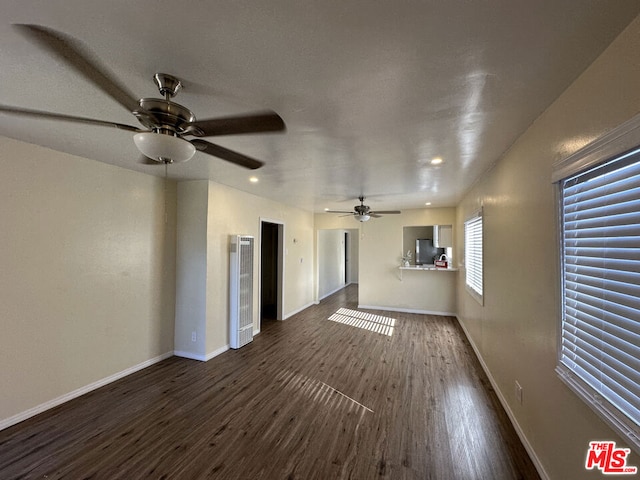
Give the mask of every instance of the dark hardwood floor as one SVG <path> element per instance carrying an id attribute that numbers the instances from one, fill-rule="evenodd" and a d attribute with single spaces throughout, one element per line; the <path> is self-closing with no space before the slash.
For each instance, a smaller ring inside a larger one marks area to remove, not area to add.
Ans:
<path id="1" fill-rule="evenodd" d="M 0 478 L 5 479 L 364 479 L 539 479 L 532 464 L 455 319 L 450 317 L 382 312 L 367 317 L 357 310 L 357 286 L 351 286 L 283 322 L 267 322 L 249 346 L 225 353 L 205 363 L 173 357 L 0 432 Z M 341 307 L 341 313 L 328 319 Z"/>

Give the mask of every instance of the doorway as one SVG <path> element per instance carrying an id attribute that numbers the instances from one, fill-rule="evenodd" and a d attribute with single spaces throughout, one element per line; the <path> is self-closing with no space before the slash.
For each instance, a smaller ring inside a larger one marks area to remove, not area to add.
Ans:
<path id="1" fill-rule="evenodd" d="M 350 235 L 346 230 L 344 233 L 344 284 L 347 285 L 351 283 L 350 266 L 350 243 L 349 239 Z"/>
<path id="2" fill-rule="evenodd" d="M 283 276 L 283 249 L 284 243 L 283 236 L 284 225 L 277 222 L 261 220 L 260 291 L 260 321 L 261 325 L 265 322 L 272 320 L 282 320 Z"/>
<path id="3" fill-rule="evenodd" d="M 358 283 L 358 266 L 359 252 L 358 229 L 322 229 L 317 231 L 317 263 L 318 267 L 317 274 L 317 299 L 321 300 L 326 297 L 352 283 Z"/>
<path id="4" fill-rule="evenodd" d="M 345 262 L 344 266 L 345 274 L 345 286 L 354 283 L 358 283 L 359 259 L 359 244 L 358 237 L 360 232 L 356 229 L 348 229 L 344 231 L 344 254 Z"/>

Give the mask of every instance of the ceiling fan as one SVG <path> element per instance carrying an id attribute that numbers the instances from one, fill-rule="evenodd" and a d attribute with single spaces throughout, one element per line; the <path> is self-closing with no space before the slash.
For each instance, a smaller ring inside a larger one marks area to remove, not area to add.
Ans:
<path id="1" fill-rule="evenodd" d="M 337 213 L 348 215 L 353 215 L 355 219 L 361 222 L 367 222 L 371 217 L 375 218 L 379 218 L 383 215 L 392 214 L 399 214 L 402 212 L 398 210 L 380 211 L 371 211 L 370 207 L 364 204 L 365 196 L 361 196 L 358 198 L 360 201 L 360 205 L 356 205 L 353 212 L 345 211 L 329 210 L 325 210 L 325 212 L 330 213 Z"/>
<path id="2" fill-rule="evenodd" d="M 107 121 L 15 107 L 0 105 L 0 113 L 34 117 L 77 123 L 111 127 L 134 132 L 134 143 L 143 155 L 142 163 L 153 164 L 166 164 L 182 162 L 191 159 L 197 150 L 248 169 L 256 169 L 264 165 L 261 161 L 204 140 L 200 137 L 285 131 L 286 127 L 281 117 L 273 111 L 256 112 L 245 115 L 198 120 L 189 109 L 170 100 L 183 86 L 179 79 L 169 74 L 158 73 L 153 76 L 162 98 L 143 98 L 138 100 L 89 54 L 81 43 L 69 36 L 43 26 L 20 24 L 15 26 L 27 37 L 65 62 L 134 115 L 143 128 Z"/>

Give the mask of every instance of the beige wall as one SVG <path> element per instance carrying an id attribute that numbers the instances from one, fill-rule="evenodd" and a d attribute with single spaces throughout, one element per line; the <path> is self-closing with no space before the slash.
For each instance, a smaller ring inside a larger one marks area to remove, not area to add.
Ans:
<path id="1" fill-rule="evenodd" d="M 317 234 L 318 254 L 318 294 L 320 300 L 339 289 L 345 286 L 346 282 L 344 237 L 346 230 L 340 229 L 334 230 L 318 230 Z"/>
<path id="2" fill-rule="evenodd" d="M 254 262 L 255 269 L 254 282 L 254 330 L 259 329 L 258 307 L 259 303 L 259 259 L 261 219 L 269 220 L 284 224 L 284 295 L 283 314 L 284 318 L 313 303 L 313 214 L 308 212 L 215 183 L 210 181 L 208 220 L 207 323 L 207 353 L 213 352 L 229 344 L 228 322 L 229 270 L 229 234 L 242 234 L 254 236 L 256 240 Z"/>
<path id="3" fill-rule="evenodd" d="M 444 224 L 454 224 L 457 211 L 453 208 L 405 209 L 401 215 L 389 215 L 362 223 L 357 222 L 352 218 L 323 213 L 315 215 L 315 230 L 359 227 L 359 302 L 361 306 L 376 307 L 393 310 L 404 310 L 445 314 L 456 313 L 456 282 L 457 272 L 404 272 L 401 279 L 399 268 L 403 251 L 403 227 Z"/>
<path id="4" fill-rule="evenodd" d="M 0 427 L 13 423 L 28 411 L 33 412 L 119 373 L 148 364 L 173 351 L 173 325 L 175 298 L 175 184 L 169 183 L 166 197 L 162 179 L 0 137 L 0 375 Z M 165 225 L 165 204 L 168 211 Z"/>
<path id="5" fill-rule="evenodd" d="M 457 258 L 463 258 L 463 222 L 479 205 L 484 205 L 484 282 L 485 304 L 483 308 L 465 292 L 463 271 L 459 277 L 458 314 L 513 415 L 550 478 L 567 479 L 601 478 L 600 472 L 586 472 L 584 463 L 589 440 L 612 439 L 624 443 L 589 408 L 564 386 L 555 374 L 559 317 L 558 308 L 558 260 L 556 234 L 556 206 L 551 176 L 553 162 L 567 155 L 637 114 L 640 107 L 640 64 L 637 60 L 640 49 L 640 19 L 636 19 L 630 26 L 574 84 L 538 119 L 497 164 L 465 197 L 457 212 Z M 522 405 L 516 402 L 514 392 L 515 380 L 524 388 Z M 628 465 L 640 465 L 640 456 L 632 453 Z"/>
<path id="6" fill-rule="evenodd" d="M 390 215 L 368 221 L 361 231 L 360 250 L 360 273 L 359 304 L 365 306 L 376 306 L 392 309 L 445 314 L 453 314 L 456 310 L 456 278 L 459 272 L 437 271 L 403 271 L 401 281 L 399 268 L 401 260 L 403 245 L 403 226 L 411 226 L 453 224 L 455 219 L 455 208 L 430 208 L 426 209 L 405 210 L 399 215 Z"/>
<path id="7" fill-rule="evenodd" d="M 194 180 L 196 181 L 179 182 L 177 186 L 176 278 L 176 295 L 174 349 L 176 355 L 197 359 L 205 359 L 206 353 L 207 257 L 207 226 L 209 181 L 205 180 Z"/>
<path id="8" fill-rule="evenodd" d="M 203 180 L 178 183 L 178 210 L 180 214 L 178 225 L 178 294 L 176 312 L 176 349 L 178 354 L 204 360 L 216 355 L 227 349 L 229 344 L 229 254 L 230 236 L 237 234 L 253 236 L 255 240 L 254 263 L 254 333 L 260 330 L 259 314 L 260 244 L 261 220 L 273 221 L 284 225 L 284 293 L 283 314 L 285 318 L 313 303 L 313 214 L 213 182 Z M 197 333 L 195 343 L 190 339 L 193 331 Z"/>
<path id="9" fill-rule="evenodd" d="M 314 237 L 313 256 L 314 260 L 313 277 L 314 284 L 313 289 L 313 297 L 315 302 L 319 301 L 323 294 L 326 293 L 325 289 L 320 287 L 321 280 L 320 277 L 320 262 L 324 260 L 321 257 L 321 247 L 318 242 L 319 237 L 318 232 L 325 230 L 349 230 L 352 239 L 358 237 L 358 257 L 359 255 L 359 231 L 361 224 L 349 216 L 347 217 L 334 214 L 322 213 L 314 215 L 313 224 L 315 233 Z M 358 282 L 360 277 L 359 268 L 359 259 L 358 262 Z"/>
<path id="10" fill-rule="evenodd" d="M 347 283 L 359 283 L 359 229 L 350 228 L 344 231 L 348 233 L 348 256 L 349 254 L 348 262 Z"/>

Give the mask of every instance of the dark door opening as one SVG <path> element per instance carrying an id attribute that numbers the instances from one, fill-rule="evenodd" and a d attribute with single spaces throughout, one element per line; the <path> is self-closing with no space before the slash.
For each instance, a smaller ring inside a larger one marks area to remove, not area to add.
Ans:
<path id="1" fill-rule="evenodd" d="M 261 309 L 261 322 L 278 319 L 279 281 L 279 233 L 281 230 L 281 225 L 262 221 L 261 226 Z"/>
<path id="2" fill-rule="evenodd" d="M 350 282 L 350 267 L 349 263 L 350 257 L 349 233 L 345 231 L 344 236 L 344 282 L 347 286 Z"/>

